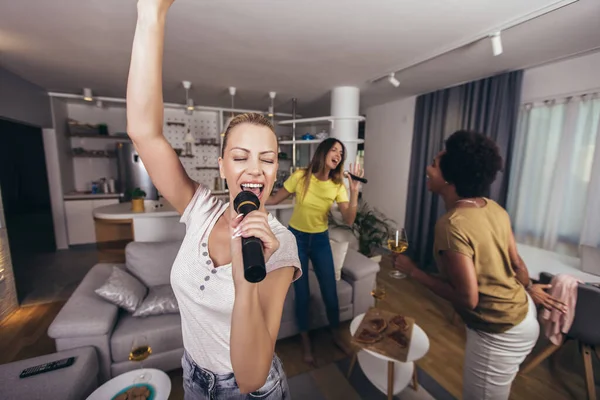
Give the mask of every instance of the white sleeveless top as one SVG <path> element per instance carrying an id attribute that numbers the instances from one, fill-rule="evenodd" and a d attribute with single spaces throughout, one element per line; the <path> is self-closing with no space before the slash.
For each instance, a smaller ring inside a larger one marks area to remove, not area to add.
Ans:
<path id="1" fill-rule="evenodd" d="M 231 320 L 235 295 L 231 264 L 215 268 L 208 252 L 208 243 L 209 235 L 219 217 L 228 209 L 229 203 L 215 198 L 207 187 L 201 184 L 179 220 L 186 225 L 186 234 L 171 271 L 171 284 L 178 302 L 181 316 L 183 343 L 184 347 L 198 365 L 217 374 L 231 373 L 233 371 L 230 356 L 230 338 Z M 294 281 L 302 275 L 295 236 L 275 218 L 269 214 L 268 221 L 271 229 L 280 243 L 280 247 L 270 258 L 267 263 L 267 273 L 278 268 L 291 266 L 295 267 Z"/>

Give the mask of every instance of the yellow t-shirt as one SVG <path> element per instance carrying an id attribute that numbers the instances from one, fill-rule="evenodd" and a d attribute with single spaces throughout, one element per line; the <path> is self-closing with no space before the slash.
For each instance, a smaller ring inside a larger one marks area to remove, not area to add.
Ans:
<path id="1" fill-rule="evenodd" d="M 346 187 L 342 184 L 336 184 L 330 179 L 326 181 L 321 181 L 312 174 L 308 190 L 304 196 L 304 170 L 298 170 L 291 175 L 284 183 L 284 188 L 291 193 L 296 193 L 296 203 L 289 225 L 293 228 L 299 231 L 309 233 L 320 233 L 328 230 L 328 213 L 334 201 L 338 203 L 349 202 Z"/>
<path id="2" fill-rule="evenodd" d="M 434 256 L 438 266 L 442 266 L 439 261 L 441 256 L 440 252 L 448 250 L 459 252 L 473 259 L 478 285 L 479 301 L 474 310 L 455 309 L 469 328 L 491 333 L 502 333 L 517 325 L 526 317 L 528 310 L 528 301 L 525 289 L 516 278 L 509 255 L 509 243 L 511 231 L 509 216 L 501 206 L 487 198 L 487 205 L 481 208 L 469 207 L 456 208 L 448 212 L 437 221 L 435 229 Z M 440 268 L 441 275 L 447 276 L 445 272 Z"/>

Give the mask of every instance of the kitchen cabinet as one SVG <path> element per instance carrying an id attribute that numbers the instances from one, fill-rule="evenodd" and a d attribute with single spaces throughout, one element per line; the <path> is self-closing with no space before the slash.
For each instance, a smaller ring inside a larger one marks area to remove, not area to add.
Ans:
<path id="1" fill-rule="evenodd" d="M 96 243 L 96 234 L 93 213 L 94 208 L 120 203 L 118 199 L 86 199 L 84 200 L 69 200 L 65 201 L 65 208 L 69 245 Z"/>

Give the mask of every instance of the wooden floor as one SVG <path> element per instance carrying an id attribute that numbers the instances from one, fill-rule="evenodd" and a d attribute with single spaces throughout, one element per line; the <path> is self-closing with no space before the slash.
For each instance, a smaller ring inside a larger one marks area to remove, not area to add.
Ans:
<path id="1" fill-rule="evenodd" d="M 419 285 L 408 279 L 396 280 L 387 276 L 391 266 L 384 259 L 378 280 L 385 286 L 387 294 L 385 299 L 380 302 L 380 307 L 414 317 L 419 325 L 428 335 L 430 342 L 430 349 L 426 356 L 417 362 L 418 366 L 428 374 L 456 398 L 461 398 L 465 333 L 460 321 L 450 322 L 452 312 L 448 304 Z M 585 391 L 582 359 L 574 344 L 569 344 L 557 353 L 555 370 L 546 363 L 541 365 L 526 376 L 519 376 L 514 383 L 511 398 L 517 400 L 586 399 Z M 54 342 L 45 334 L 48 327 L 64 303 L 58 302 L 21 308 L 0 323 L 0 364 L 51 353 L 55 351 Z M 301 360 L 301 356 L 298 339 L 294 337 L 278 342 L 276 350 L 285 365 L 286 372 L 290 377 L 310 370 Z M 346 356 L 334 346 L 327 330 L 320 330 L 313 333 L 315 351 L 319 368 Z M 174 388 L 181 386 L 181 380 L 176 371 L 171 374 Z M 341 328 L 349 342 L 348 321 Z M 600 374 L 600 367 L 595 359 L 594 364 L 596 376 Z M 173 399 L 181 398 L 179 390 L 174 390 Z"/>

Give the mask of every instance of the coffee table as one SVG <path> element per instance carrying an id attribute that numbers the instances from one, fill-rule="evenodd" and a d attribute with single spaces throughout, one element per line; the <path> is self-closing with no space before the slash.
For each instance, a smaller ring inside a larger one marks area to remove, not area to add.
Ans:
<path id="1" fill-rule="evenodd" d="M 361 349 L 354 355 L 348 373 L 349 377 L 357 359 L 360 366 L 368 380 L 382 392 L 387 395 L 389 400 L 406 388 L 412 379 L 415 391 L 417 389 L 416 370 L 414 364 L 415 361 L 423 357 L 429 349 L 429 339 L 423 330 L 415 323 L 413 326 L 411 341 L 406 362 L 401 362 L 373 351 L 366 349 Z M 354 335 L 365 315 L 364 313 L 355 317 L 352 321 L 350 327 L 351 334 Z"/>
<path id="2" fill-rule="evenodd" d="M 122 390 L 134 384 L 134 380 L 142 372 L 146 372 L 152 375 L 147 383 L 153 386 L 156 392 L 153 400 L 167 400 L 171 390 L 171 382 L 169 376 L 161 370 L 148 368 L 149 369 L 136 369 L 117 376 L 106 382 L 92 393 L 86 400 L 110 400 Z"/>

